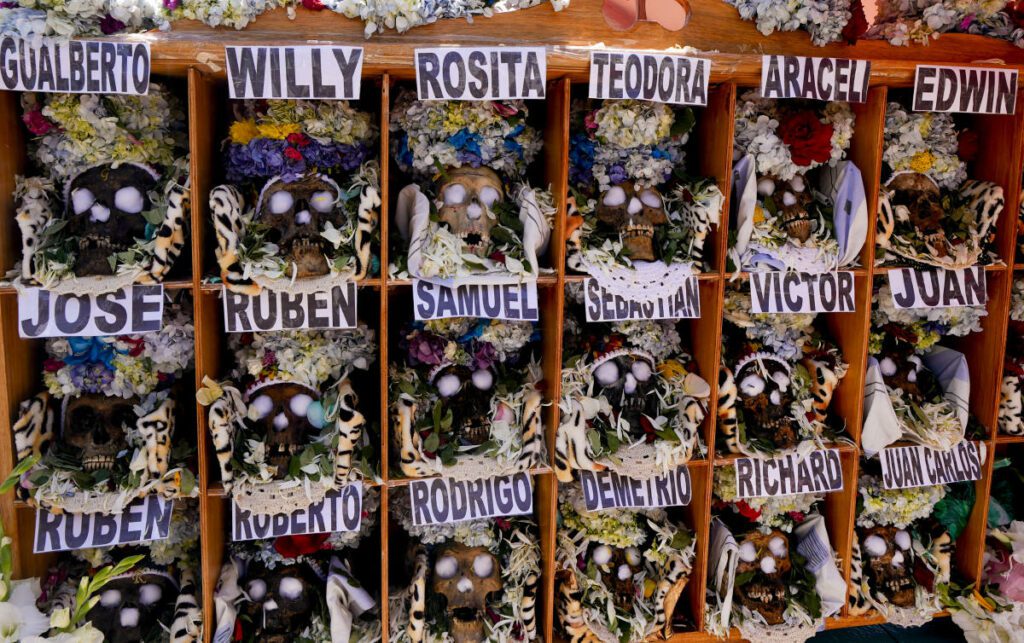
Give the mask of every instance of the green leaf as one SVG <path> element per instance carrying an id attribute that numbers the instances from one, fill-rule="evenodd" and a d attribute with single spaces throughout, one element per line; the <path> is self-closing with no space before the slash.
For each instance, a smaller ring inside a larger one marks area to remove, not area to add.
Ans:
<path id="1" fill-rule="evenodd" d="M 437 432 L 431 432 L 425 439 L 423 444 L 423 448 L 427 451 L 436 453 L 440 445 L 440 440 L 439 436 Z"/>
<path id="2" fill-rule="evenodd" d="M 689 547 L 693 540 L 692 533 L 682 529 L 677 531 L 673 537 L 670 545 L 674 550 L 682 551 Z"/>
<path id="3" fill-rule="evenodd" d="M 0 485 L 0 494 L 10 491 L 18 482 L 23 474 L 32 468 L 40 459 L 40 455 L 31 455 L 17 464 L 6 479 Z"/>
<path id="4" fill-rule="evenodd" d="M 196 485 L 196 480 L 194 474 L 187 468 L 182 468 L 180 472 L 181 488 L 181 494 L 187 496 L 191 494 Z"/>

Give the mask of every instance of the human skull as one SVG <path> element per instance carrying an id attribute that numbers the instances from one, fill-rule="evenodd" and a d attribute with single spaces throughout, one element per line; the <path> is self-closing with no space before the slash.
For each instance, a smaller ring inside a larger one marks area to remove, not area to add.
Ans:
<path id="1" fill-rule="evenodd" d="M 490 414 L 492 393 L 495 381 L 495 373 L 490 369 L 481 369 L 474 371 L 465 366 L 448 364 L 435 368 L 429 377 L 429 381 L 434 385 L 441 399 L 443 415 L 451 410 L 453 418 L 451 429 L 461 446 L 477 446 L 484 443 L 490 437 Z"/>
<path id="2" fill-rule="evenodd" d="M 758 191 L 761 196 L 770 196 L 777 209 L 781 223 L 788 236 L 799 242 L 806 242 L 816 227 L 816 219 L 810 213 L 808 208 L 814 199 L 806 183 L 805 177 L 801 175 L 796 175 L 788 180 L 783 180 L 773 176 L 766 177 L 759 182 Z"/>
<path id="3" fill-rule="evenodd" d="M 134 407 L 140 401 L 136 398 L 111 397 L 98 393 L 86 393 L 74 398 L 65 398 L 62 422 L 62 441 L 81 454 L 83 471 L 92 471 L 113 468 L 117 454 L 128 449 L 126 434 L 128 429 L 135 426 L 137 419 Z"/>
<path id="4" fill-rule="evenodd" d="M 440 222 L 463 241 L 465 252 L 483 257 L 489 253 L 491 231 L 497 219 L 493 213 L 493 207 L 504 199 L 504 191 L 501 179 L 494 171 L 486 167 L 466 167 L 448 169 L 438 187 L 439 208 L 438 215 Z"/>
<path id="5" fill-rule="evenodd" d="M 158 638 L 163 632 L 161 625 L 170 626 L 178 590 L 177 584 L 169 575 L 153 571 L 130 572 L 116 578 L 102 588 L 99 594 L 99 602 L 89 612 L 89 621 L 104 634 L 103 640 L 112 643 L 130 643 Z"/>
<path id="6" fill-rule="evenodd" d="M 653 240 L 657 227 L 669 224 L 669 220 L 665 212 L 663 197 L 656 188 L 636 188 L 634 184 L 624 183 L 610 188 L 600 196 L 596 211 L 598 221 L 615 229 L 619 232 L 625 249 L 632 260 L 653 261 L 657 259 L 654 248 Z"/>
<path id="7" fill-rule="evenodd" d="M 252 639 L 265 643 L 289 643 L 295 639 L 295 632 L 310 622 L 311 614 L 320 601 L 319 580 L 306 565 L 287 565 L 269 570 L 261 565 L 253 565 L 247 574 L 243 589 L 246 600 L 242 606 L 242 611 L 255 629 Z"/>
<path id="8" fill-rule="evenodd" d="M 488 596 L 504 588 L 499 560 L 484 547 L 469 547 L 453 541 L 448 541 L 437 549 L 433 570 L 431 587 L 433 592 L 444 597 L 447 602 L 447 611 L 451 619 L 452 633 L 455 643 L 477 643 L 485 639 L 484 619 Z"/>
<path id="9" fill-rule="evenodd" d="M 592 548 L 590 558 L 598 569 L 606 588 L 611 591 L 616 607 L 627 612 L 632 610 L 636 597 L 636 587 L 634 581 L 634 577 L 641 569 L 643 559 L 640 550 L 635 547 L 629 547 L 624 549 L 610 546 L 605 544 L 597 544 Z"/>
<path id="10" fill-rule="evenodd" d="M 264 436 L 267 463 L 276 468 L 275 479 L 281 479 L 287 475 L 290 459 L 304 448 L 324 425 L 323 411 L 318 392 L 301 384 L 286 381 L 269 383 L 247 393 L 248 423 L 258 433 Z"/>
<path id="11" fill-rule="evenodd" d="M 740 542 L 738 551 L 739 559 L 736 570 L 737 578 L 748 574 L 749 580 L 735 587 L 736 595 L 740 603 L 748 609 L 760 613 L 769 625 L 776 625 L 782 623 L 787 604 L 786 598 L 788 591 L 786 579 L 791 567 L 791 563 L 788 537 L 783 531 L 775 530 L 765 533 L 756 530 L 746 534 Z"/>
<path id="12" fill-rule="evenodd" d="M 861 537 L 861 550 L 867 561 L 866 568 L 870 586 L 874 591 L 882 593 L 891 604 L 901 607 L 912 607 L 916 601 L 916 584 L 913 573 L 915 559 L 911 537 L 908 531 L 890 526 L 877 526 L 863 530 Z"/>
<path id="13" fill-rule="evenodd" d="M 136 239 L 145 237 L 147 222 L 142 213 L 153 207 L 148 193 L 156 187 L 157 175 L 146 166 L 134 163 L 123 163 L 115 167 L 111 164 L 98 165 L 78 173 L 69 184 L 65 206 L 68 236 L 76 240 L 75 260 L 73 270 L 76 276 L 113 275 L 113 269 L 110 264 L 110 256 L 126 251 L 134 244 Z"/>
<path id="14" fill-rule="evenodd" d="M 891 202 L 894 207 L 905 207 L 909 221 L 925 239 L 938 252 L 940 257 L 946 255 L 946 239 L 942 224 L 944 213 L 939 186 L 929 176 L 918 173 L 906 172 L 894 176 L 888 184 L 888 188 L 894 192 Z"/>
<path id="15" fill-rule="evenodd" d="M 650 355 L 637 351 L 622 350 L 610 353 L 595 361 L 591 368 L 595 383 L 595 389 L 601 392 L 609 402 L 618 418 L 624 418 L 629 425 L 631 434 L 638 438 L 644 434 L 640 418 L 645 415 L 655 419 L 659 414 L 659 400 L 656 389 L 656 376 L 654 359 Z"/>
<path id="16" fill-rule="evenodd" d="M 777 449 L 787 449 L 795 446 L 798 440 L 797 425 L 792 416 L 791 407 L 794 400 L 790 366 L 784 360 L 770 353 L 756 353 L 745 358 L 737 365 L 735 377 L 741 406 L 744 410 L 747 439 L 769 440 Z"/>
<path id="17" fill-rule="evenodd" d="M 328 177 L 318 174 L 308 174 L 295 181 L 287 181 L 281 177 L 272 178 L 265 185 L 259 197 L 256 219 L 267 227 L 269 240 L 278 245 L 282 254 L 294 267 L 296 277 L 301 278 L 325 275 L 329 272 L 322 233 L 328 222 L 337 227 L 341 225 L 342 214 L 339 208 L 341 192 L 337 184 Z"/>

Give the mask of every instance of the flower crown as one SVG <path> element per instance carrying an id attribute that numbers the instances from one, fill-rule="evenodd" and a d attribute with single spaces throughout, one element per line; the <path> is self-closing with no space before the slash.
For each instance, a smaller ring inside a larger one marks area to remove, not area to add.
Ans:
<path id="1" fill-rule="evenodd" d="M 714 472 L 713 491 L 715 499 L 713 505 L 716 510 L 723 514 L 731 512 L 748 521 L 764 528 L 773 528 L 791 532 L 795 526 L 804 520 L 807 514 L 811 513 L 817 503 L 824 499 L 824 494 L 809 493 L 775 497 L 766 496 L 742 499 L 738 498 L 735 467 L 717 467 Z M 725 515 L 726 522 L 733 522 L 728 515 Z"/>
<path id="2" fill-rule="evenodd" d="M 812 42 L 820 47 L 844 38 L 855 40 L 867 28 L 863 10 L 851 0 L 835 0 L 825 3 L 809 0 L 724 0 L 739 11 L 740 17 L 745 20 L 755 20 L 758 30 L 767 37 L 776 31 L 794 31 L 800 29 L 806 30 L 810 35 Z M 858 26 L 863 20 L 863 27 Z M 852 26 L 853 30 L 848 29 L 848 25 Z"/>
<path id="3" fill-rule="evenodd" d="M 510 322 L 497 320 L 466 318 L 452 318 L 415 324 L 405 338 L 406 361 L 409 366 L 429 366 L 428 379 L 432 379 L 439 369 L 449 365 L 470 366 L 476 370 L 488 368 L 496 363 L 516 363 L 529 356 L 522 353 L 522 349 L 540 338 L 539 329 L 532 322 Z"/>
<path id="4" fill-rule="evenodd" d="M 414 92 L 402 91 L 395 101 L 390 128 L 394 134 L 393 155 L 400 168 L 408 174 L 429 178 L 444 168 L 468 166 L 475 167 L 487 166 L 506 178 L 522 180 L 528 167 L 542 146 L 542 140 L 538 131 L 527 124 L 528 110 L 525 102 L 520 100 L 485 102 L 445 100 L 437 101 L 418 101 Z"/>
<path id="5" fill-rule="evenodd" d="M 1019 47 L 1024 46 L 1024 17 L 1018 3 L 1004 0 L 923 0 L 901 1 L 885 0 L 877 4 L 878 13 L 867 36 L 887 40 L 894 45 L 925 44 L 945 32 L 964 32 L 1007 40 Z"/>
<path id="6" fill-rule="evenodd" d="M 890 102 L 887 106 L 884 135 L 883 159 L 892 173 L 909 171 L 927 175 L 941 187 L 957 190 L 967 177 L 965 164 L 958 156 L 959 133 L 952 114 L 929 112 L 916 113 L 908 111 L 899 102 Z"/>
<path id="7" fill-rule="evenodd" d="M 972 333 L 981 331 L 981 320 L 988 315 L 985 306 L 977 306 L 904 309 L 896 307 L 888 284 L 883 284 L 873 296 L 872 327 L 869 343 L 869 355 L 881 355 L 887 338 L 891 337 L 898 341 L 906 342 L 913 345 L 915 352 L 919 354 L 929 349 L 946 336 L 962 337 Z"/>
<path id="8" fill-rule="evenodd" d="M 163 8 L 176 0 L 162 2 L 127 2 L 123 0 L 93 0 L 81 3 L 69 3 L 57 0 L 18 0 L 4 3 L 4 8 L 0 8 L 0 33 L 15 33 L 24 37 L 52 36 L 61 37 L 110 35 L 127 32 L 139 32 L 170 27 Z"/>

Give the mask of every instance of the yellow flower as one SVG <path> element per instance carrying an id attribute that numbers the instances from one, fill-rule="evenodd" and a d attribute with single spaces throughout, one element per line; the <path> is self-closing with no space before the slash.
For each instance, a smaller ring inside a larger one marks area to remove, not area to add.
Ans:
<path id="1" fill-rule="evenodd" d="M 291 134 L 301 132 L 300 126 L 296 123 L 276 124 L 259 124 L 257 127 L 259 131 L 259 135 L 266 138 L 279 140 L 284 139 Z"/>
<path id="2" fill-rule="evenodd" d="M 757 224 L 761 223 L 765 221 L 765 213 L 763 209 L 760 205 L 756 205 L 754 213 L 754 223 Z"/>
<path id="3" fill-rule="evenodd" d="M 930 131 L 932 123 L 932 116 L 929 112 L 922 115 L 919 129 L 922 137 L 927 137 Z"/>
<path id="4" fill-rule="evenodd" d="M 930 151 L 922 151 L 915 155 L 910 162 L 910 167 L 914 172 L 921 173 L 925 173 L 932 169 L 935 159 Z"/>
<path id="5" fill-rule="evenodd" d="M 260 133 L 253 120 L 239 120 L 231 124 L 229 134 L 233 143 L 244 145 L 248 144 L 252 139 L 258 137 Z"/>
<path id="6" fill-rule="evenodd" d="M 686 377 L 687 372 L 681 363 L 676 360 L 667 360 L 658 365 L 657 369 L 660 375 L 670 380 L 680 377 Z"/>

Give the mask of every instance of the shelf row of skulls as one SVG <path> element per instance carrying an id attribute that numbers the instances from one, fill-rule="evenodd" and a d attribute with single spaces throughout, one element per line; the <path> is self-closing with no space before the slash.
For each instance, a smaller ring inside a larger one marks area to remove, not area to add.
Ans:
<path id="1" fill-rule="evenodd" d="M 137 336 L 53 339 L 46 341 L 41 393 L 23 403 L 15 429 L 20 499 L 55 513 L 118 513 L 137 498 L 159 495 L 185 506 L 198 494 L 196 445 L 189 435 L 195 399 L 206 408 L 213 477 L 237 506 L 261 516 L 300 509 L 347 484 L 378 481 L 385 466 L 393 478 L 445 477 L 468 480 L 535 469 L 551 461 L 559 483 L 556 622 L 574 640 L 635 640 L 701 627 L 719 634 L 736 625 L 748 636 L 810 634 L 847 599 L 820 496 L 739 501 L 728 467 L 715 469 L 709 609 L 702 622 L 683 607 L 696 549 L 696 526 L 685 510 L 586 512 L 573 480 L 580 469 L 647 478 L 708 455 L 711 430 L 718 453 L 763 456 L 802 452 L 848 440 L 848 428 L 833 402 L 850 369 L 829 314 L 753 314 L 748 287 L 740 281 L 726 288 L 721 364 L 698 363 L 699 321 L 586 322 L 579 282 L 566 287 L 560 400 L 546 399 L 540 324 L 479 319 L 401 320 L 388 339 L 388 418 L 378 418 L 381 328 L 229 335 L 224 341 L 223 372 L 205 379 L 194 399 L 194 307 L 187 292 L 171 290 L 161 331 Z M 15 286 L 93 294 L 189 275 L 192 264 L 188 199 L 208 199 L 217 268 L 203 278 L 239 293 L 323 291 L 341 283 L 375 277 L 506 283 L 553 273 L 550 244 L 556 202 L 541 183 L 542 118 L 524 102 L 421 102 L 402 90 L 392 107 L 390 164 L 396 195 L 382 195 L 377 116 L 352 102 L 232 102 L 219 185 L 207 195 L 190 194 L 184 113 L 172 90 L 153 85 L 148 96 L 22 96 L 33 175 L 19 179 L 16 198 L 23 257 L 10 276 Z M 589 274 L 609 291 L 656 299 L 683 275 L 718 269 L 819 272 L 859 266 L 870 223 L 862 173 L 849 158 L 856 114 L 848 104 L 768 101 L 745 93 L 736 106 L 732 215 L 726 257 L 717 256 L 724 198 L 714 178 L 688 175 L 706 111 L 631 101 L 573 101 L 570 123 L 567 271 Z M 402 530 L 389 608 L 393 640 L 536 640 L 540 550 L 537 520 L 525 517 L 426 528 L 413 526 L 399 492 L 384 509 L 367 486 L 360 532 L 229 545 L 211 626 L 230 638 L 284 642 L 297 622 L 310 623 L 300 641 L 379 640 L 379 591 L 360 551 L 373 548 L 378 512 L 389 511 Z M 1001 187 L 970 179 L 971 125 L 942 114 L 917 114 L 895 101 L 887 106 L 876 252 L 878 264 L 960 268 L 999 261 L 991 247 L 1003 200 Z M 970 377 L 960 338 L 981 331 L 985 308 L 898 310 L 881 279 L 873 289 L 863 449 L 871 454 L 902 439 L 944 450 L 977 433 L 969 413 Z M 861 469 L 853 606 L 906 624 L 930 617 L 951 580 L 950 552 L 974 500 L 958 487 L 884 492 L 871 459 Z M 196 620 L 178 622 L 136 607 L 147 625 L 162 622 L 172 641 L 194 640 Z M 390 266 L 381 266 L 379 207 L 393 197 Z M 155 602 L 187 608 L 190 576 L 182 572 Z M 1020 384 L 1002 407 L 1008 433 L 1020 430 Z M 558 426 L 544 426 L 547 403 L 558 404 Z M 709 416 L 712 377 L 718 380 L 717 418 Z M 110 559 L 91 554 L 82 563 L 95 570 Z M 151 598 L 157 594 L 141 581 L 131 590 Z M 389 454 L 377 452 L 385 421 Z M 141 565 L 167 560 L 149 551 Z"/>

